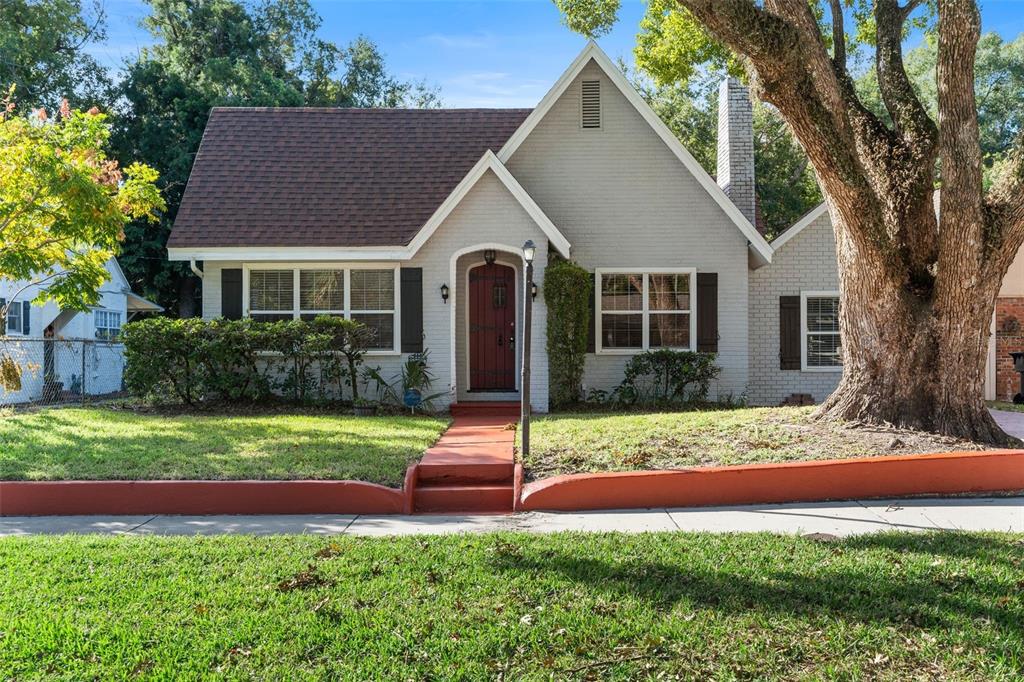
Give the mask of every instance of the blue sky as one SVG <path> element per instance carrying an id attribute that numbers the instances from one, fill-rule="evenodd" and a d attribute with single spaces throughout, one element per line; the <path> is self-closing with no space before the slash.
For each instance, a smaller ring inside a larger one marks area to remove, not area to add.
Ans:
<path id="1" fill-rule="evenodd" d="M 422 79 L 439 86 L 445 106 L 480 106 L 485 107 L 534 106 L 584 45 L 584 40 L 561 25 L 559 14 L 551 0 L 483 0 L 472 2 L 449 0 L 312 0 L 313 5 L 323 18 L 322 37 L 343 45 L 359 34 L 365 34 L 383 49 L 390 69 L 404 79 Z M 105 0 L 108 22 L 108 41 L 90 50 L 105 64 L 113 68 L 148 42 L 148 34 L 138 26 L 147 9 L 141 0 Z M 634 39 L 644 8 L 643 0 L 623 0 L 618 23 L 612 33 L 598 41 L 612 59 L 621 56 L 631 65 Z M 987 0 L 983 5 L 983 31 L 996 31 L 1010 40 L 1024 31 L 1024 0 Z"/>

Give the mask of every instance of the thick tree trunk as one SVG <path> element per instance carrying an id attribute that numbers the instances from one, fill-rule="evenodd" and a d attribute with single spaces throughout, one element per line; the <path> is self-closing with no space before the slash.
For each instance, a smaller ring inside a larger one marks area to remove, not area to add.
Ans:
<path id="1" fill-rule="evenodd" d="M 938 0 L 938 125 L 933 121 L 915 93 L 903 66 L 902 43 L 908 17 L 921 0 L 876 0 L 872 3 L 875 27 L 875 65 L 880 93 L 891 120 L 888 124 L 863 106 L 849 75 L 842 43 L 843 2 L 830 2 L 838 49 L 830 54 L 821 36 L 819 21 L 806 0 L 677 0 L 714 36 L 744 58 L 755 93 L 778 108 L 807 152 L 828 202 L 835 229 L 840 276 L 844 376 L 839 387 L 818 411 L 820 416 L 917 428 L 996 444 L 1014 443 L 993 421 L 982 399 L 988 329 L 999 285 L 1024 239 L 1024 139 L 1013 156 L 1006 175 L 987 195 L 982 186 L 980 146 L 974 90 L 974 58 L 980 31 L 980 15 L 975 0 Z M 941 213 L 938 218 L 932 201 L 937 179 L 941 184 Z"/>
<path id="2" fill-rule="evenodd" d="M 895 279 L 884 276 L 884 271 L 871 257 L 858 257 L 841 224 L 836 226 L 841 292 L 840 325 L 843 343 L 844 374 L 839 386 L 818 410 L 819 417 L 911 428 L 1001 445 L 1018 444 L 997 426 L 984 405 L 983 390 L 989 323 L 1001 277 L 996 273 L 961 288 L 963 296 L 940 305 L 929 294 L 919 295 Z"/>

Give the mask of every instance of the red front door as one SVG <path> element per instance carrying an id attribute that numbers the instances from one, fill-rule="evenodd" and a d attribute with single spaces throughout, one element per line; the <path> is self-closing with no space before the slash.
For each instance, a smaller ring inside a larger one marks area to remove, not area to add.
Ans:
<path id="1" fill-rule="evenodd" d="M 515 342 L 516 297 L 515 272 L 512 267 L 494 263 L 473 267 L 469 273 L 469 323 L 470 391 L 514 391 L 516 363 Z"/>

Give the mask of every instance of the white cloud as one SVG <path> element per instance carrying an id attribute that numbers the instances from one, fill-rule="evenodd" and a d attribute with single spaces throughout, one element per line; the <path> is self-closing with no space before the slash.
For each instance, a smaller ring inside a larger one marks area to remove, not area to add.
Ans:
<path id="1" fill-rule="evenodd" d="M 454 34 L 434 33 L 421 37 L 421 42 L 448 49 L 466 50 L 490 49 L 497 46 L 498 40 L 496 36 L 489 32 L 482 32 L 471 34 Z"/>
<path id="2" fill-rule="evenodd" d="M 441 92 L 446 105 L 456 107 L 531 107 L 536 105 L 551 84 L 541 80 L 518 77 L 510 73 L 498 71 L 462 72 L 441 82 Z"/>

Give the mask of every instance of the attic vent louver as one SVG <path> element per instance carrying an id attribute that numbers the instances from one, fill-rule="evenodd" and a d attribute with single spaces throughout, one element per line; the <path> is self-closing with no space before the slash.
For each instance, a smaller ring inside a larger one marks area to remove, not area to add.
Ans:
<path id="1" fill-rule="evenodd" d="M 583 80 L 581 86 L 581 128 L 601 128 L 600 81 L 594 80 Z"/>

